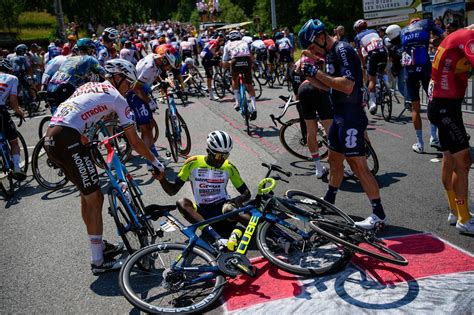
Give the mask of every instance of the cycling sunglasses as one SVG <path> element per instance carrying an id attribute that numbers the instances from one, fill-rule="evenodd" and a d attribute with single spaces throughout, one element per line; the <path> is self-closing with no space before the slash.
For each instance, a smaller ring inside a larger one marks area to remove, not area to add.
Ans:
<path id="1" fill-rule="evenodd" d="M 230 153 L 227 153 L 215 152 L 211 150 L 208 150 L 209 153 L 212 154 L 213 158 L 216 160 L 225 160 L 229 157 Z"/>

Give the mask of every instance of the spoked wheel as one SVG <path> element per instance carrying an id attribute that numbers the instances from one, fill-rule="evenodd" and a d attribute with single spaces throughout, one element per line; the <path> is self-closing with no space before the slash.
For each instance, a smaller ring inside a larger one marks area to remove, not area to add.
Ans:
<path id="1" fill-rule="evenodd" d="M 56 190 L 63 187 L 67 184 L 68 180 L 62 169 L 54 162 L 49 158 L 45 151 L 43 147 L 44 143 L 44 137 L 37 144 L 33 150 L 32 161 L 32 169 L 33 175 L 37 182 L 44 188 L 48 190 Z"/>
<path id="2" fill-rule="evenodd" d="M 297 119 L 292 119 L 286 123 L 281 127 L 279 135 L 280 141 L 285 149 L 294 156 L 304 160 L 312 161 L 313 160 L 307 146 L 306 134 L 304 136 L 301 130 L 301 123 L 299 118 L 295 118 Z M 318 134 L 318 145 L 321 159 L 323 159 L 327 156 L 328 152 L 327 142 L 325 134 L 323 129 L 319 127 Z"/>
<path id="3" fill-rule="evenodd" d="M 209 252 L 194 246 L 188 254 L 182 255 L 186 245 L 169 243 L 153 244 L 142 249 L 129 257 L 122 268 L 119 275 L 119 285 L 126 299 L 133 305 L 146 313 L 159 314 L 166 314 L 170 313 L 177 314 L 202 313 L 219 299 L 223 291 L 225 279 L 218 271 L 216 259 Z M 139 266 L 143 260 L 150 261 L 150 266 L 149 270 L 144 270 Z M 175 269 L 170 267 L 176 263 Z M 215 272 L 209 270 L 214 267 Z M 176 270 L 179 266 L 180 270 Z"/>
<path id="4" fill-rule="evenodd" d="M 45 116 L 47 117 L 43 117 L 39 124 L 38 130 L 38 134 L 39 138 L 40 139 L 45 136 L 47 130 L 49 126 L 49 123 L 51 119 L 51 116 Z"/>
<path id="5" fill-rule="evenodd" d="M 223 77 L 222 76 L 220 73 L 215 73 L 213 79 L 213 87 L 216 94 L 221 99 L 225 97 L 226 92 L 226 88 Z"/>
<path id="6" fill-rule="evenodd" d="M 14 192 L 14 185 L 12 167 L 13 163 L 12 159 L 8 157 L 9 159 L 10 160 L 6 161 L 4 159 L 3 153 L 0 159 L 0 190 L 7 196 L 5 197 L 9 197 L 13 196 Z M 9 166 L 11 167 L 7 167 L 7 165 Z"/>
<path id="7" fill-rule="evenodd" d="M 177 125 L 177 121 L 172 117 L 169 109 L 165 109 L 165 118 L 166 136 L 168 140 L 170 148 L 170 151 L 172 155 L 174 161 L 177 162 L 178 160 L 179 155 L 178 146 L 178 140 L 179 136 L 176 132 L 178 127 Z"/>
<path id="8" fill-rule="evenodd" d="M 232 87 L 232 77 L 231 73 L 229 69 L 226 69 L 223 73 L 223 78 L 225 87 L 229 93 L 233 94 Z"/>
<path id="9" fill-rule="evenodd" d="M 379 163 L 378 158 L 375 151 L 370 142 L 366 139 L 365 140 L 365 148 L 367 163 L 370 171 L 375 175 L 378 173 L 379 167 Z"/>
<path id="10" fill-rule="evenodd" d="M 148 234 L 145 228 L 139 228 L 129 211 L 129 204 L 115 188 L 110 187 L 108 192 L 109 206 L 110 204 L 109 211 L 116 225 L 118 234 L 122 239 L 127 250 L 131 254 L 143 247 L 149 245 Z M 146 269 L 149 267 L 145 262 L 139 267 Z"/>
<path id="11" fill-rule="evenodd" d="M 261 97 L 262 93 L 262 85 L 259 81 L 254 78 L 253 77 L 252 84 L 253 86 L 255 91 L 255 95 L 256 99 L 259 99 Z"/>
<path id="12" fill-rule="evenodd" d="M 381 107 L 382 117 L 383 117 L 385 121 L 389 122 L 391 118 L 392 112 L 392 98 L 391 91 L 386 89 L 384 89 L 383 97 L 382 98 Z"/>

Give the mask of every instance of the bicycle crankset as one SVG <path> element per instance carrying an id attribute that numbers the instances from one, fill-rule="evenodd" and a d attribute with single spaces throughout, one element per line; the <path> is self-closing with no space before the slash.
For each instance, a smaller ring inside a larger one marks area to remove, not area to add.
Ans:
<path id="1" fill-rule="evenodd" d="M 255 274 L 254 268 L 248 258 L 244 255 L 237 253 L 231 252 L 229 253 L 222 253 L 217 260 L 219 270 L 228 276 L 235 277 L 240 274 L 244 273 L 254 278 Z"/>

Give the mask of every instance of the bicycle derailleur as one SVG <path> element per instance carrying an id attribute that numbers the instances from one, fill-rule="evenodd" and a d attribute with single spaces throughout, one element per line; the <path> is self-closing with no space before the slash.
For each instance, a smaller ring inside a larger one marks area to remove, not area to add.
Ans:
<path id="1" fill-rule="evenodd" d="M 235 277 L 242 273 L 246 274 L 251 277 L 254 277 L 256 274 L 256 267 L 252 266 L 250 260 L 244 255 L 238 253 L 232 252 L 227 253 L 223 253 L 218 257 L 217 262 L 219 270 L 225 274 L 231 277 Z"/>

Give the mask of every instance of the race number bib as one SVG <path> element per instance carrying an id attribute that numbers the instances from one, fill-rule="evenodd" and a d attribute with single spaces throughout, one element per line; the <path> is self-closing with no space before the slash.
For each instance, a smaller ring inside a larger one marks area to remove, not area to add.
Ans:
<path id="1" fill-rule="evenodd" d="M 401 62 L 402 66 L 411 66 L 412 64 L 412 60 L 411 55 L 405 52 L 404 53 L 403 51 L 402 56 Z"/>

